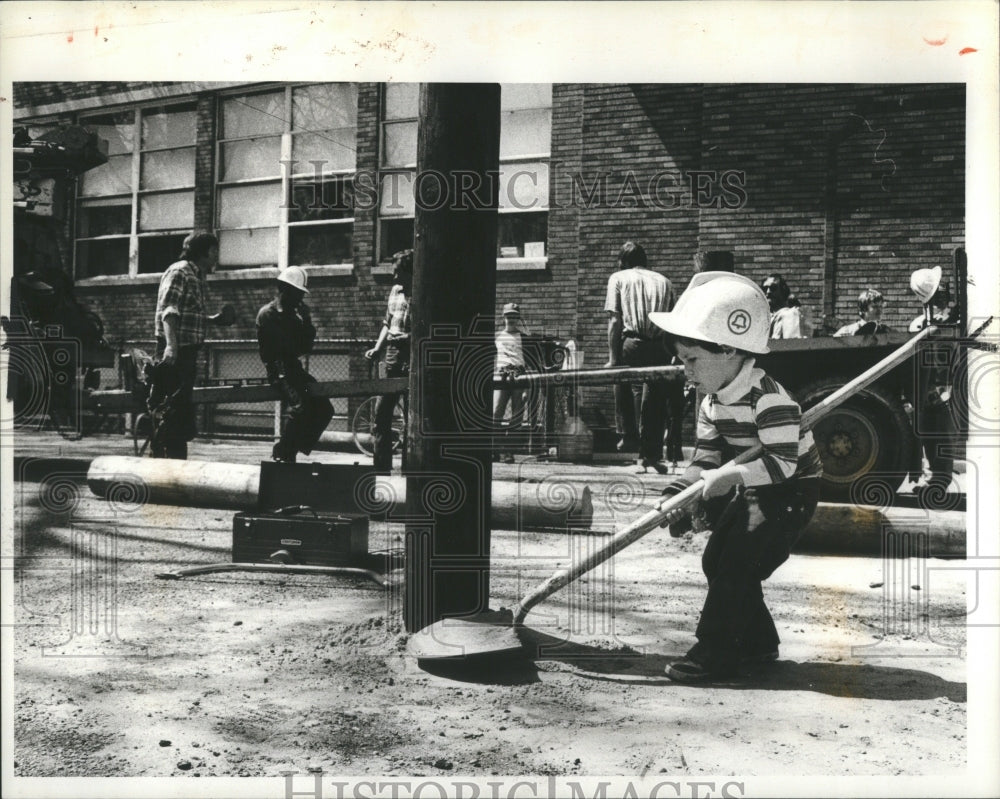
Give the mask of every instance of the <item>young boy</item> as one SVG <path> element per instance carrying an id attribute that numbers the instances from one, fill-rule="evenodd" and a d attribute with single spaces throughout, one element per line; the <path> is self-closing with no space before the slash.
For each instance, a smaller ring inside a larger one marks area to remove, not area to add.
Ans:
<path id="1" fill-rule="evenodd" d="M 696 632 L 697 641 L 685 658 L 666 667 L 667 677 L 679 682 L 695 682 L 738 675 L 742 665 L 777 660 L 779 637 L 764 601 L 761 583 L 783 562 L 816 508 L 822 466 L 810 431 L 801 428 L 801 410 L 778 383 L 755 365 L 754 355 L 768 353 L 769 303 L 762 290 L 748 278 L 725 271 L 697 273 L 672 312 L 650 314 L 651 321 L 668 332 L 689 382 L 705 395 L 698 414 L 696 452 L 683 476 L 666 487 L 663 494 L 675 495 L 701 478 L 704 482 L 701 506 L 695 511 L 712 531 L 703 554 L 703 569 L 708 581 L 708 591 Z M 757 444 L 763 444 L 763 454 L 739 466 L 728 461 Z M 683 534 L 675 523 L 670 534 Z"/>

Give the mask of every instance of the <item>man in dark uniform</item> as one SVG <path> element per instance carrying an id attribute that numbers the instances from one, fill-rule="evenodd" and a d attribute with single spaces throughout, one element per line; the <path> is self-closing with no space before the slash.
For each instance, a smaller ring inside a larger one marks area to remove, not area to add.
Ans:
<path id="1" fill-rule="evenodd" d="M 279 441 L 274 446 L 272 454 L 275 461 L 294 463 L 298 452 L 309 454 L 332 417 L 334 408 L 326 397 L 311 396 L 308 384 L 317 382 L 307 372 L 298 358 L 312 351 L 315 333 L 309 310 L 302 300 L 308 294 L 306 274 L 300 266 L 290 266 L 282 271 L 277 278 L 277 297 L 259 310 L 256 321 L 260 357 L 264 363 L 269 381 L 281 394 L 287 409 L 287 419 L 284 423 Z"/>

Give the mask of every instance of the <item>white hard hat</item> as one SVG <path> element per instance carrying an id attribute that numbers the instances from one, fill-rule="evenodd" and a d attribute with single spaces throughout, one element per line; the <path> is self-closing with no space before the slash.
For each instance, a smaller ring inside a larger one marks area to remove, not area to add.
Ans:
<path id="1" fill-rule="evenodd" d="M 654 324 L 674 335 L 731 347 L 755 354 L 768 353 L 770 314 L 767 298 L 759 286 L 747 277 L 730 272 L 710 271 L 695 275 L 671 312 L 651 312 L 648 317 Z"/>
<path id="2" fill-rule="evenodd" d="M 942 277 L 942 269 L 939 265 L 934 267 L 918 269 L 912 273 L 910 281 L 910 288 L 922 304 L 928 303 L 937 291 L 940 285 Z"/>
<path id="3" fill-rule="evenodd" d="M 298 266 L 288 266 L 277 276 L 277 280 L 292 286 L 306 294 L 310 293 L 306 287 L 307 283 L 307 276 L 305 270 Z"/>

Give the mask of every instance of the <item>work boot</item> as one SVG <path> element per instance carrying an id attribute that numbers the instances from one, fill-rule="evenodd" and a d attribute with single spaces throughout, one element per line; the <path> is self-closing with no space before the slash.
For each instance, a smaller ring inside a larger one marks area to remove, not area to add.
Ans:
<path id="1" fill-rule="evenodd" d="M 665 475 L 670 473 L 668 467 L 663 462 L 656 460 L 645 458 L 641 458 L 637 461 L 642 468 L 636 472 L 639 474 L 645 474 L 648 468 L 652 468 L 659 474 Z"/>

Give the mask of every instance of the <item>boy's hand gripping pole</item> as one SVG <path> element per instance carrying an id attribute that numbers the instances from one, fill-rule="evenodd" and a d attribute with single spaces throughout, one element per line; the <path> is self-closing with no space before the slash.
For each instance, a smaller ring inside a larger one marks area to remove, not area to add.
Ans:
<path id="1" fill-rule="evenodd" d="M 513 626 L 520 626 L 531 609 L 539 603 L 656 528 L 679 519 L 686 507 L 699 497 L 705 482 L 700 479 L 680 493 L 664 499 L 637 520 L 613 536 L 605 545 L 574 565 L 559 571 L 522 599 L 513 611 Z M 801 419 L 802 426 L 811 428 L 830 411 L 910 357 L 920 342 L 937 331 L 936 327 L 928 326 L 883 359 L 803 413 Z M 735 458 L 729 463 L 738 464 L 749 462 L 762 454 L 763 447 L 758 444 Z"/>

